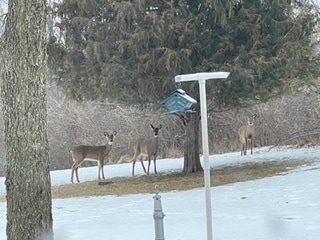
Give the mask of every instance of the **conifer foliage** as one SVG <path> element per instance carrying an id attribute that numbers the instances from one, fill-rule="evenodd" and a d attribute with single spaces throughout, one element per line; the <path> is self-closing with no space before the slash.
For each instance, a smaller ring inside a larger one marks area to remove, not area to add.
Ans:
<path id="1" fill-rule="evenodd" d="M 173 77 L 178 74 L 207 71 L 228 71 L 232 73 L 226 81 L 215 81 L 210 88 L 210 94 L 220 106 L 237 106 L 247 99 L 264 100 L 282 93 L 290 86 L 297 86 L 310 80 L 318 74 L 318 57 L 314 55 L 315 42 L 313 37 L 319 20 L 317 7 L 308 0 L 291 1 L 283 0 L 266 0 L 262 1 L 238 0 L 139 0 L 131 1 L 113 0 L 65 0 L 55 6 L 56 26 L 60 31 L 59 36 L 52 37 L 49 46 L 50 65 L 57 75 L 57 81 L 72 98 L 80 100 L 103 100 L 107 98 L 128 103 L 141 102 L 156 102 L 166 97 L 174 88 Z"/>

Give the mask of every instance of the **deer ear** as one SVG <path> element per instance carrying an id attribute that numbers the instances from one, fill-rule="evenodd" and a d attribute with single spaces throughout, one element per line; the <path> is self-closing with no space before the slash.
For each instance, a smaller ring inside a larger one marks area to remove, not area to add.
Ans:
<path id="1" fill-rule="evenodd" d="M 114 136 L 117 135 L 117 131 L 114 131 L 113 134 Z"/>
<path id="2" fill-rule="evenodd" d="M 104 136 L 108 136 L 108 133 L 106 132 L 104 132 Z"/>
<path id="3" fill-rule="evenodd" d="M 160 130 L 162 128 L 162 124 L 160 124 L 159 127 Z"/>
<path id="4" fill-rule="evenodd" d="M 153 130 L 154 128 L 154 127 L 151 123 L 150 125 Z"/>

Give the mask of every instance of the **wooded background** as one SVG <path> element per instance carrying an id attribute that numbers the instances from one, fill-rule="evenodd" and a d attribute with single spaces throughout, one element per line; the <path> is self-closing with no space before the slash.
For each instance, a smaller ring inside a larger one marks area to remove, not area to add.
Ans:
<path id="1" fill-rule="evenodd" d="M 71 148 L 79 144 L 96 145 L 104 144 L 103 131 L 118 131 L 110 157 L 109 164 L 129 161 L 133 156 L 133 141 L 139 137 L 150 137 L 152 132 L 149 124 L 157 124 L 161 123 L 163 127 L 160 133 L 160 146 L 159 159 L 183 157 L 184 130 L 180 120 L 176 116 L 167 114 L 166 110 L 159 103 L 143 109 L 135 107 L 109 103 L 99 103 L 95 102 L 79 103 L 67 99 L 62 92 L 55 85 L 49 85 L 47 90 L 48 94 L 48 122 L 49 130 L 48 134 L 50 146 L 51 170 L 70 168 L 72 163 L 70 153 Z M 209 146 L 211 154 L 217 154 L 238 151 L 240 156 L 240 143 L 237 131 L 242 124 L 246 124 L 246 115 L 257 114 L 255 126 L 256 130 L 255 147 L 291 145 L 299 147 L 303 146 L 318 145 L 320 136 L 320 125 L 319 121 L 320 109 L 320 97 L 315 93 L 306 91 L 293 95 L 284 96 L 265 103 L 256 105 L 250 108 L 220 112 L 209 112 L 208 124 L 209 132 Z M 3 131 L 0 131 L 0 172 L 3 177 L 5 164 Z M 82 166 L 89 166 L 95 163 L 85 162 Z M 1 129 L 3 129 L 2 116 L 1 117 Z M 105 174 L 108 175 L 108 169 Z"/>
<path id="2" fill-rule="evenodd" d="M 255 147 L 292 144 L 300 146 L 318 143 L 320 127 L 318 123 L 319 107 L 318 85 L 319 67 L 319 6 L 310 0 L 296 1 L 176 0 L 172 1 L 156 0 L 118 1 L 114 0 L 60 1 L 50 0 L 48 15 L 48 65 L 49 69 L 47 90 L 48 98 L 48 134 L 50 145 L 51 169 L 65 169 L 71 166 L 70 150 L 78 144 L 95 145 L 104 144 L 103 131 L 118 131 L 110 158 L 110 163 L 129 161 L 133 154 L 132 144 L 137 137 L 151 136 L 150 124 L 162 124 L 159 158 L 183 157 L 185 139 L 195 143 L 191 136 L 186 136 L 184 123 L 178 117 L 167 114 L 159 103 L 175 88 L 173 79 L 176 74 L 206 71 L 231 71 L 230 77 L 225 81 L 212 81 L 207 85 L 209 112 L 209 141 L 211 154 L 239 151 L 240 147 L 237 131 L 240 126 L 246 123 L 246 115 L 257 114 Z M 0 175 L 4 174 L 5 157 L 3 131 L 0 131 Z M 181 87 L 191 96 L 198 100 L 198 91 L 193 84 L 185 84 Z M 1 0 L 0 13 L 0 23 L 5 21 L 5 3 Z M 1 121 L 0 129 L 4 129 Z"/>

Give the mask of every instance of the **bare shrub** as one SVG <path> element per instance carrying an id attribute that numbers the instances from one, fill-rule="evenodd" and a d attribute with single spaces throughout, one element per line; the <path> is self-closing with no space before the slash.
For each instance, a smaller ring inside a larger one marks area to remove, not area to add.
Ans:
<path id="1" fill-rule="evenodd" d="M 159 104 L 140 106 L 125 106 L 107 101 L 103 103 L 93 102 L 80 103 L 68 100 L 60 90 L 54 85 L 49 85 L 47 90 L 48 106 L 48 135 L 50 147 L 51 169 L 69 169 L 72 164 L 70 150 L 77 145 L 104 145 L 104 131 L 118 131 L 108 162 L 110 165 L 119 162 L 126 162 L 128 157 L 133 158 L 133 141 L 140 137 L 150 137 L 150 131 L 146 131 L 150 124 L 157 125 L 162 124 L 162 128 L 159 145 L 159 158 L 166 158 L 183 157 L 183 147 L 185 136 L 184 127 L 180 119 L 176 116 L 168 114 Z M 246 119 L 248 115 L 256 114 L 255 129 L 255 147 L 290 145 L 302 146 L 319 145 L 320 135 L 320 124 L 318 120 L 320 113 L 320 98 L 316 95 L 297 94 L 282 97 L 244 109 L 232 110 L 220 112 L 210 112 L 208 119 L 209 148 L 211 154 L 219 154 L 229 152 L 238 152 L 240 148 L 240 143 L 237 131 L 240 126 L 246 123 Z M 3 131 L 0 131 L 0 173 L 4 174 L 5 162 L 5 151 Z M 0 130 L 5 126 L 0 118 Z M 93 163 L 87 162 L 83 166 L 89 166 Z"/>
<path id="2" fill-rule="evenodd" d="M 246 115 L 257 114 L 255 124 L 256 133 L 255 140 L 255 147 L 292 145 L 303 146 L 315 145 L 319 144 L 320 132 L 320 123 L 318 122 L 320 111 L 319 97 L 315 95 L 309 95 L 298 94 L 281 97 L 273 100 L 266 103 L 262 103 L 249 108 L 211 114 L 209 121 L 210 128 L 209 133 L 212 153 L 222 153 L 240 150 L 240 142 L 237 135 L 237 129 L 246 122 Z"/>
<path id="3" fill-rule="evenodd" d="M 119 164 L 124 163 L 128 163 L 132 162 L 132 156 L 126 155 L 122 155 L 118 161 L 115 163 Z"/>
<path id="4" fill-rule="evenodd" d="M 170 148 L 166 150 L 166 158 L 182 158 L 184 154 L 182 149 L 180 148 Z"/>

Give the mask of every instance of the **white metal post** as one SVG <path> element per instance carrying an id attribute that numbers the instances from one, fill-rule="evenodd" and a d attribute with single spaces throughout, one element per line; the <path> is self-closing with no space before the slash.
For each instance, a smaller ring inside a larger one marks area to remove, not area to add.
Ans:
<path id="1" fill-rule="evenodd" d="M 177 75 L 175 78 L 175 82 L 191 81 L 198 80 L 199 84 L 200 100 L 201 118 L 202 132 L 203 159 L 204 175 L 205 190 L 206 210 L 207 234 L 207 240 L 212 240 L 213 238 L 212 220 L 211 199 L 211 193 L 210 170 L 209 153 L 208 138 L 207 115 L 206 90 L 206 80 L 209 79 L 227 78 L 230 72 L 207 72 L 209 73 L 203 72 L 205 73 L 200 73 L 181 75 Z"/>
<path id="2" fill-rule="evenodd" d="M 207 240 L 212 240 L 213 238 L 212 220 L 211 199 L 211 187 L 210 170 L 209 153 L 207 123 L 207 114 L 206 91 L 206 79 L 202 78 L 203 79 L 199 79 L 200 102 L 201 116 L 202 139 L 203 155 L 204 178 L 205 186 L 205 193 L 206 211 L 207 233 Z"/>

